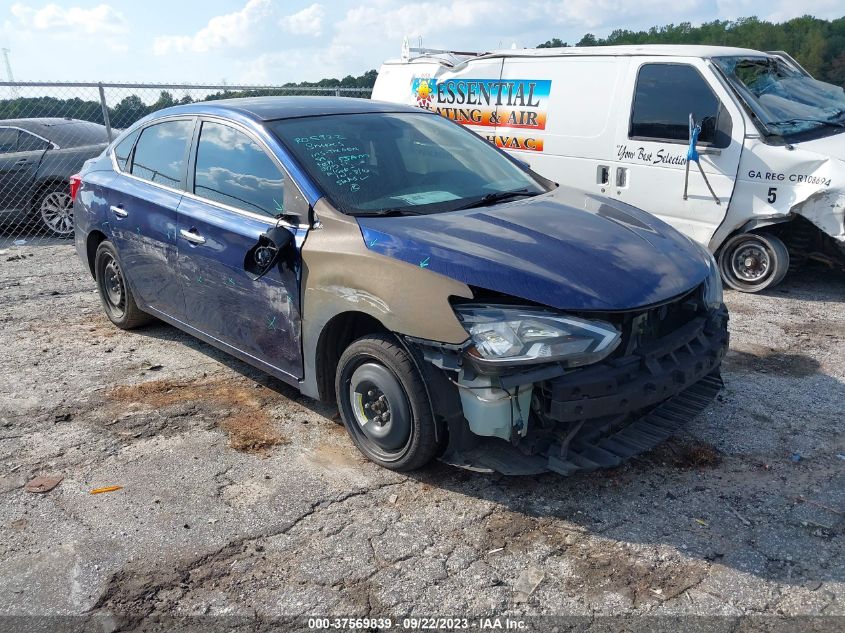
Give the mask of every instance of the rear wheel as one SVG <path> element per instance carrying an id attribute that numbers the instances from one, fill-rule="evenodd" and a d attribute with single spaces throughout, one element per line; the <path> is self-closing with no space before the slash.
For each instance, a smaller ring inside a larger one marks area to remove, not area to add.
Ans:
<path id="1" fill-rule="evenodd" d="M 126 281 L 113 244 L 108 241 L 103 241 L 97 248 L 94 265 L 96 282 L 100 299 L 107 317 L 116 325 L 123 329 L 133 329 L 151 321 L 152 317 L 138 308 L 131 291 Z"/>
<path id="2" fill-rule="evenodd" d="M 37 202 L 41 221 L 51 234 L 63 237 L 67 237 L 73 234 L 73 202 L 67 187 L 53 186 L 43 191 Z"/>
<path id="3" fill-rule="evenodd" d="M 720 250 L 718 260 L 721 276 L 727 286 L 743 292 L 754 293 L 773 287 L 782 281 L 789 269 L 790 260 L 788 250 L 780 238 L 770 234 L 745 233 L 730 238 Z"/>
<path id="4" fill-rule="evenodd" d="M 388 334 L 368 335 L 355 341 L 345 350 L 338 364 L 335 385 L 337 401 L 343 422 L 353 442 L 369 459 L 382 466 L 393 470 L 406 471 L 422 467 L 434 457 L 439 448 L 435 438 L 434 422 L 425 387 L 409 356 Z"/>

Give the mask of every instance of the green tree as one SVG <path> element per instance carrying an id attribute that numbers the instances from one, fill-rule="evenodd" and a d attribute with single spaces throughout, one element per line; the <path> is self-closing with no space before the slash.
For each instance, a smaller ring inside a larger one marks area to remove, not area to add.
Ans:
<path id="1" fill-rule="evenodd" d="M 731 21 L 717 20 L 694 26 L 688 22 L 652 27 L 648 30 L 636 31 L 617 29 L 604 38 L 597 38 L 589 32 L 578 42 L 577 46 L 664 44 L 698 44 L 740 47 L 766 51 L 783 50 L 793 56 L 812 74 L 819 79 L 842 85 L 845 81 L 845 58 L 845 17 L 829 21 L 808 16 L 804 16 L 780 23 L 774 23 L 751 16 Z M 542 48 L 564 44 L 557 38 L 553 38 L 537 46 Z"/>
<path id="2" fill-rule="evenodd" d="M 565 42 L 564 42 L 558 38 L 553 38 L 543 43 L 538 45 L 537 48 L 559 48 L 566 47 L 569 45 Z"/>

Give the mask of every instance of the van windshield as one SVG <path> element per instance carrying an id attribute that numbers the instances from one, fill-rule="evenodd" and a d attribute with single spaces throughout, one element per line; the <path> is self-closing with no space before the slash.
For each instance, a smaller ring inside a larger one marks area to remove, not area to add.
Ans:
<path id="1" fill-rule="evenodd" d="M 542 184 L 479 136 L 441 117 L 422 113 L 370 113 L 330 115 L 289 119 L 270 122 L 267 126 L 291 152 L 335 207 L 350 215 L 424 214 L 444 212 L 541 194 L 548 190 Z"/>
<path id="2" fill-rule="evenodd" d="M 719 66 L 771 135 L 786 136 L 821 128 L 845 128 L 845 92 L 842 88 L 815 79 L 775 57 L 717 57 L 712 60 Z"/>

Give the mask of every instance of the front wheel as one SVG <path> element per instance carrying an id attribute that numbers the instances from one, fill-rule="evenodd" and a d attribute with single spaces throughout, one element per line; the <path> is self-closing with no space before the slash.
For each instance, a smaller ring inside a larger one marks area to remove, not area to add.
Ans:
<path id="1" fill-rule="evenodd" d="M 335 384 L 337 400 L 342 419 L 348 433 L 358 449 L 372 461 L 390 470 L 405 471 L 417 469 L 431 461 L 438 451 L 432 412 L 425 387 L 410 357 L 388 334 L 376 334 L 358 339 L 347 348 L 339 360 Z"/>
<path id="2" fill-rule="evenodd" d="M 788 250 L 783 242 L 776 236 L 769 234 L 744 233 L 730 238 L 719 251 L 718 262 L 721 275 L 726 285 L 741 292 L 754 293 L 773 287 L 782 281 L 789 269 L 790 261 Z"/>

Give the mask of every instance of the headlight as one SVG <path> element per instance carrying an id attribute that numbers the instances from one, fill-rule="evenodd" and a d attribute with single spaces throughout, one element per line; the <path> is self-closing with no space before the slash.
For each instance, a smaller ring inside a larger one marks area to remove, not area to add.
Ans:
<path id="1" fill-rule="evenodd" d="M 465 304 L 455 306 L 456 313 L 469 334 L 474 345 L 469 351 L 475 364 L 482 368 L 493 368 L 501 366 L 557 362 L 570 368 L 593 363 L 601 360 L 613 352 L 620 340 L 620 334 L 612 325 L 603 322 L 580 319 L 541 309 L 490 305 Z"/>
<path id="2" fill-rule="evenodd" d="M 723 303 L 723 289 L 722 282 L 718 266 L 714 257 L 708 251 L 710 266 L 709 274 L 704 283 L 703 300 L 708 309 L 719 309 Z"/>

